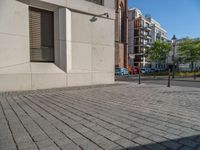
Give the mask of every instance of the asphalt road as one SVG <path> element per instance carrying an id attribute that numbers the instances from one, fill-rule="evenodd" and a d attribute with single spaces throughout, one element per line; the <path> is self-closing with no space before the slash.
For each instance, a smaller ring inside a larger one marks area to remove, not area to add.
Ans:
<path id="1" fill-rule="evenodd" d="M 187 80 L 189 81 L 178 80 L 174 79 L 176 80 L 171 80 L 171 86 L 189 87 L 193 87 L 200 88 L 200 81 L 191 81 Z M 146 78 L 141 78 L 141 83 L 150 84 L 157 84 L 167 86 L 168 82 L 168 80 L 166 79 L 153 79 L 152 77 L 150 78 L 144 77 Z M 116 81 L 122 81 L 133 82 L 138 83 L 138 77 L 116 77 Z"/>

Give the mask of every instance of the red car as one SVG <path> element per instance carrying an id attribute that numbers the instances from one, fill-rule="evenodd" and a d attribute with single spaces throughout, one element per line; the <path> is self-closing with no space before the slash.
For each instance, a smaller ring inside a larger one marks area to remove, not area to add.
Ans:
<path id="1" fill-rule="evenodd" d="M 132 75 L 137 74 L 139 74 L 139 70 L 138 67 L 133 66 L 129 66 L 129 70 L 128 68 L 130 74 Z"/>

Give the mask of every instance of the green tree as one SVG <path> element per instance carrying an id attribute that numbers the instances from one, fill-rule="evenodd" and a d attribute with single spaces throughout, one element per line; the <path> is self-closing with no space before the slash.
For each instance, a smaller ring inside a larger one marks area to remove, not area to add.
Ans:
<path id="1" fill-rule="evenodd" d="M 147 58 L 149 61 L 161 63 L 161 64 L 164 63 L 165 60 L 171 49 L 171 45 L 169 43 L 162 41 L 158 40 L 154 42 L 150 48 L 147 48 L 146 54 Z"/>
<path id="2" fill-rule="evenodd" d="M 186 38 L 188 39 L 185 39 L 181 42 L 179 43 L 178 48 L 178 52 L 179 62 L 182 63 L 191 63 L 191 71 L 195 72 L 194 73 L 194 79 L 196 79 L 196 74 L 195 76 L 196 70 L 196 68 L 195 63 L 200 60 L 200 41 L 199 37 L 198 39 L 192 39 Z"/>
<path id="3" fill-rule="evenodd" d="M 200 39 L 191 39 L 187 38 L 185 39 L 181 42 L 178 45 L 178 58 L 180 59 L 178 59 L 180 63 L 191 63 L 191 71 L 195 71 L 195 63 L 200 60 Z"/>

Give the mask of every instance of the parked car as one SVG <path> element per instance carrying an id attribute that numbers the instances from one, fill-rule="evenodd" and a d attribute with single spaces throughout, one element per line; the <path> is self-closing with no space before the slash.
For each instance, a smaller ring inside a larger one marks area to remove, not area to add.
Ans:
<path id="1" fill-rule="evenodd" d="M 150 68 L 150 73 L 152 73 L 156 72 L 156 69 L 154 68 Z"/>
<path id="2" fill-rule="evenodd" d="M 144 68 L 146 69 L 148 73 L 152 73 L 153 69 L 152 71 L 151 68 Z"/>
<path id="3" fill-rule="evenodd" d="M 153 73 L 156 72 L 161 72 L 163 70 L 160 68 L 151 68 L 151 69 Z"/>
<path id="4" fill-rule="evenodd" d="M 128 68 L 129 74 L 134 75 L 134 74 L 138 74 L 139 72 L 139 71 L 138 67 L 133 66 L 129 66 Z"/>
<path id="5" fill-rule="evenodd" d="M 120 75 L 121 76 L 125 75 L 129 75 L 129 72 L 127 68 L 122 68 L 119 67 L 115 68 L 115 75 Z"/>
<path id="6" fill-rule="evenodd" d="M 139 68 L 134 66 L 133 69 L 133 74 L 139 74 Z"/>
<path id="7" fill-rule="evenodd" d="M 141 73 L 145 74 L 150 72 L 149 69 L 145 68 L 141 68 Z"/>

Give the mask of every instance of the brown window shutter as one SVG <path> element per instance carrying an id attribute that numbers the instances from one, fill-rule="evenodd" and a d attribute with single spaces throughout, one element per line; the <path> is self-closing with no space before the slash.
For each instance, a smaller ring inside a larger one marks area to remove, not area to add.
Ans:
<path id="1" fill-rule="evenodd" d="M 37 12 L 37 11 L 30 10 L 29 15 L 30 31 L 30 40 L 31 56 L 31 60 L 40 60 L 42 59 L 41 52 L 41 12 Z"/>

